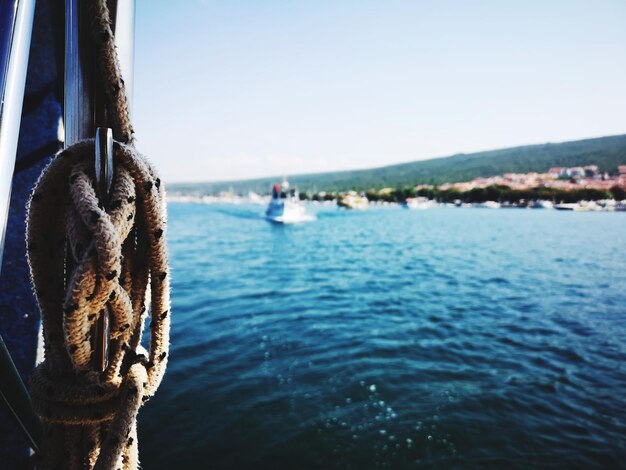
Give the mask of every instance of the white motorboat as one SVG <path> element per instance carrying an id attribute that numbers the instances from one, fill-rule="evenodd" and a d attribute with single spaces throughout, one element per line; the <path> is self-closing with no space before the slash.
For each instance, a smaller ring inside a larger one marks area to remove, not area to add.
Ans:
<path id="1" fill-rule="evenodd" d="M 476 207 L 482 208 L 493 209 L 498 209 L 502 206 L 499 202 L 493 201 L 485 201 L 485 202 L 477 204 Z"/>
<path id="2" fill-rule="evenodd" d="M 552 201 L 546 200 L 535 200 L 530 203 L 529 203 L 528 207 L 535 209 L 554 209 L 554 205 Z"/>
<path id="3" fill-rule="evenodd" d="M 271 198 L 265 214 L 268 220 L 275 223 L 288 224 L 293 224 L 312 221 L 316 219 L 314 215 L 307 213 L 306 208 L 300 200 L 297 189 L 290 189 L 288 181 L 284 180 L 281 185 L 277 183 L 273 185 Z"/>
<path id="4" fill-rule="evenodd" d="M 423 210 L 436 207 L 438 206 L 437 202 L 429 199 L 425 197 L 416 197 L 414 198 L 407 198 L 403 206 L 403 207 L 414 210 Z"/>
<path id="5" fill-rule="evenodd" d="M 357 210 L 363 211 L 369 209 L 369 201 L 364 194 L 359 194 L 354 191 L 351 191 L 347 193 L 340 196 L 337 201 L 337 205 L 344 208 L 348 209 Z"/>
<path id="6" fill-rule="evenodd" d="M 555 210 L 568 211 L 586 211 L 589 209 L 585 206 L 580 205 L 582 204 L 576 203 L 561 203 L 559 204 L 554 205 Z"/>

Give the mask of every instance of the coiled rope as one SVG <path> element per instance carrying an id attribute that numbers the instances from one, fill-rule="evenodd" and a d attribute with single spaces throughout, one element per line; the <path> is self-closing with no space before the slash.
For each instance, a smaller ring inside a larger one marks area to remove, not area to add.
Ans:
<path id="1" fill-rule="evenodd" d="M 110 201 L 106 208 L 99 202 L 94 189 L 94 140 L 82 141 L 60 152 L 44 171 L 37 183 L 30 200 L 27 228 L 27 248 L 33 286 L 42 316 L 45 359 L 36 369 L 31 380 L 32 403 L 44 422 L 44 440 L 38 468 L 91 469 L 137 469 L 138 465 L 136 417 L 140 407 L 158 388 L 166 368 L 169 343 L 169 280 L 165 237 L 166 221 L 164 188 L 154 169 L 134 147 L 126 97 L 115 50 L 107 6 L 105 0 L 90 0 L 89 4 L 92 30 L 97 47 L 97 59 L 106 97 L 107 112 L 113 124 L 114 144 L 114 175 Z M 95 346 L 95 328 L 98 317 L 107 306 L 110 313 L 110 345 L 106 370 L 99 372 L 91 367 Z M 144 322 L 148 314 L 151 318 L 149 352 L 140 345 Z"/>

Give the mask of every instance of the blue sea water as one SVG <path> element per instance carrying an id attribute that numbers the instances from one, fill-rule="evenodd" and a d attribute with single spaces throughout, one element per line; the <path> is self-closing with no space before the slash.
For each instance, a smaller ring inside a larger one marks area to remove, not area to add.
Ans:
<path id="1" fill-rule="evenodd" d="M 196 468 L 233 469 L 401 468 L 488 468 L 618 467 L 626 463 L 626 213 L 580 213 L 534 210 L 441 209 L 410 211 L 397 208 L 372 208 L 368 213 L 321 209 L 316 222 L 295 226 L 275 226 L 261 219 L 259 206 L 215 206 L 172 203 L 169 207 L 169 240 L 172 268 L 172 343 L 168 373 L 156 397 L 140 412 L 140 451 L 145 469 Z"/>

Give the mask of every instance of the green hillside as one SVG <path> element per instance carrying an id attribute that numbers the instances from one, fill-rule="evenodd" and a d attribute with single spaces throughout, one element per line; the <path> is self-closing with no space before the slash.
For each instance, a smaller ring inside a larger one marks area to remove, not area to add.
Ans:
<path id="1" fill-rule="evenodd" d="M 378 189 L 385 187 L 397 187 L 465 181 L 481 176 L 491 176 L 511 172 L 527 172 L 534 171 L 543 172 L 554 166 L 573 166 L 595 164 L 603 171 L 615 173 L 618 165 L 626 164 L 626 135 L 619 135 L 567 142 L 540 144 L 466 154 L 462 154 L 370 169 L 299 175 L 289 175 L 289 182 L 302 190 L 332 191 Z M 281 180 L 280 176 L 250 180 L 169 185 L 169 192 L 196 193 L 215 193 L 232 188 L 236 192 L 242 193 L 250 190 L 261 193 L 267 192 L 271 184 Z"/>

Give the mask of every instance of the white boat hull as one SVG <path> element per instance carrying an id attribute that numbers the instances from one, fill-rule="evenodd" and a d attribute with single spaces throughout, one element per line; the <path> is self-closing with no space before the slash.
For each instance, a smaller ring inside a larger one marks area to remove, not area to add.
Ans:
<path id="1" fill-rule="evenodd" d="M 422 197 L 416 198 L 409 198 L 406 200 L 405 207 L 411 210 L 424 210 L 437 207 L 438 205 L 436 201 L 432 200 Z"/>
<path id="2" fill-rule="evenodd" d="M 502 206 L 499 202 L 493 201 L 485 201 L 487 202 L 480 203 L 476 205 L 476 207 L 490 209 L 498 209 Z"/>
<path id="3" fill-rule="evenodd" d="M 580 210 L 581 206 L 577 203 L 562 203 L 561 204 L 557 204 L 553 207 L 557 210 L 566 211 L 575 211 Z"/>
<path id="4" fill-rule="evenodd" d="M 306 212 L 305 207 L 299 203 L 291 201 L 279 200 L 272 200 L 269 205 L 266 211 L 266 219 L 274 223 L 285 224 L 295 224 L 313 221 L 317 219 L 315 216 Z"/>

